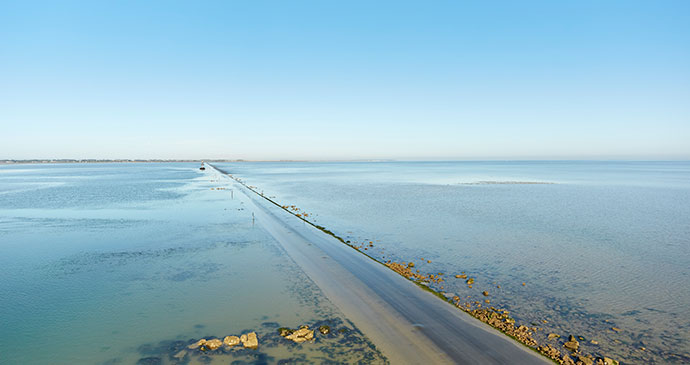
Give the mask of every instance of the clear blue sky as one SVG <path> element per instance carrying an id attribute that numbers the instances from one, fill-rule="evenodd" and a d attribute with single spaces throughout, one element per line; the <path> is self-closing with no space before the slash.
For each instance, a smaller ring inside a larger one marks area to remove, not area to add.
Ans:
<path id="1" fill-rule="evenodd" d="M 428 159 L 537 158 L 690 159 L 690 1 L 368 1 L 86 1 L 0 1 L 0 158 L 190 158 L 299 159 L 354 159 L 373 158 Z"/>

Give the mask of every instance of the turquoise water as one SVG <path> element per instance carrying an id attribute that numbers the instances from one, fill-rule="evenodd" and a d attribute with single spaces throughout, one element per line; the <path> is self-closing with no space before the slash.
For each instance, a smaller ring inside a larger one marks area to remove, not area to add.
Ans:
<path id="1" fill-rule="evenodd" d="M 509 309 L 519 323 L 539 327 L 534 338 L 546 343 L 547 334 L 556 333 L 563 337 L 550 343 L 560 343 L 570 334 L 583 337 L 580 348 L 589 353 L 609 355 L 629 363 L 690 363 L 690 162 L 574 162 L 372 162 L 350 163 L 222 163 L 216 164 L 283 205 L 295 205 L 310 214 L 308 219 L 327 228 L 352 243 L 374 242 L 365 252 L 381 261 L 413 261 L 425 273 L 444 273 L 446 280 L 436 285 L 437 289 L 458 295 L 466 301 L 482 301 L 488 298 L 494 306 Z M 454 275 L 462 272 L 476 278 L 472 289 Z M 490 297 L 480 294 L 486 290 Z"/>
<path id="2" fill-rule="evenodd" d="M 251 213 L 234 196 L 224 179 L 210 171 L 200 172 L 197 164 L 101 164 L 0 166 L 0 360 L 1 364 L 68 364 L 273 363 L 283 360 L 384 362 L 382 355 L 324 296 L 270 235 L 254 224 Z M 178 362 L 173 356 L 197 339 L 246 333 L 257 331 L 260 344 L 258 350 L 240 349 L 210 353 L 190 352 Z M 334 330 L 329 336 L 318 336 L 314 343 L 292 344 L 277 336 L 277 327 L 295 328 L 304 324 L 314 326 L 328 323 Z"/>

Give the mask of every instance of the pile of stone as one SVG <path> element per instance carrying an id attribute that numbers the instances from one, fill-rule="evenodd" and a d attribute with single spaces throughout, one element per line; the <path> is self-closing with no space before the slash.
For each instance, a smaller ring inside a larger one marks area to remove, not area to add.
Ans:
<path id="1" fill-rule="evenodd" d="M 308 325 L 301 325 L 297 330 L 293 330 L 288 328 L 279 328 L 278 331 L 281 336 L 296 343 L 302 343 L 314 339 L 314 330 L 310 330 Z M 321 334 L 326 335 L 330 333 L 330 327 L 326 325 L 321 325 L 318 330 Z"/>
<path id="2" fill-rule="evenodd" d="M 193 350 L 198 349 L 202 351 L 213 351 L 218 349 L 224 345 L 229 348 L 237 345 L 241 343 L 245 348 L 254 349 L 258 348 L 258 340 L 256 332 L 251 332 L 246 334 L 242 334 L 240 337 L 234 336 L 226 336 L 223 340 L 217 339 L 202 339 L 188 346 L 188 348 Z"/>
<path id="3" fill-rule="evenodd" d="M 579 350 L 580 345 L 578 340 L 574 335 L 570 335 L 567 341 L 563 345 L 563 347 L 570 351 L 575 359 L 573 359 L 569 354 L 564 354 L 560 359 L 560 364 L 567 364 L 600 365 L 618 365 L 620 362 L 607 357 L 594 358 L 593 356 L 580 353 Z M 549 340 L 559 338 L 560 336 L 553 334 L 549 334 Z M 546 354 L 553 359 L 554 358 L 551 353 L 545 353 L 542 347 L 538 348 L 541 352 Z M 547 345 L 548 349 L 553 349 L 553 347 Z"/>
<path id="4" fill-rule="evenodd" d="M 578 340 L 575 336 L 570 335 L 567 341 L 563 342 L 563 346 L 567 351 L 562 352 L 557 348 L 549 344 L 539 345 L 532 335 L 538 329 L 535 327 L 529 327 L 522 325 L 516 327 L 514 319 L 510 317 L 508 310 L 493 308 L 495 307 L 482 308 L 478 302 L 475 303 L 477 307 L 475 308 L 469 303 L 461 304 L 459 296 L 454 296 L 451 301 L 458 307 L 476 318 L 509 335 L 518 341 L 530 347 L 534 348 L 539 352 L 550 358 L 559 364 L 570 365 L 619 365 L 618 361 L 612 359 L 607 357 L 594 357 L 580 352 L 580 344 Z M 561 336 L 557 334 L 551 333 L 548 336 L 548 340 L 558 340 Z"/>
<path id="5" fill-rule="evenodd" d="M 302 326 L 301 328 L 295 331 L 290 334 L 285 336 L 286 339 L 294 341 L 296 343 L 301 343 L 310 340 L 314 338 L 314 332 L 313 330 L 309 330 L 308 326 Z"/>
<path id="6" fill-rule="evenodd" d="M 404 262 L 400 263 L 388 261 L 384 264 L 388 267 L 399 274 L 409 279 L 424 282 L 430 282 L 432 281 L 438 283 L 444 280 L 433 275 L 424 275 L 419 273 L 419 270 L 413 273 L 412 268 L 414 267 L 414 263 L 411 262 L 409 263 Z"/>

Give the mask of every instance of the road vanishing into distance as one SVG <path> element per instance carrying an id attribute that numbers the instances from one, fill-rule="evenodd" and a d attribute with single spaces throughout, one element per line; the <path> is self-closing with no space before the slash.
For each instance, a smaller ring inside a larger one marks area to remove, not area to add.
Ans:
<path id="1" fill-rule="evenodd" d="M 426 364 L 432 363 L 483 364 L 553 364 L 551 361 L 469 315 L 377 262 L 284 210 L 275 203 L 251 190 L 231 177 L 227 171 L 208 165 L 227 178 L 232 189 L 237 192 L 234 197 L 241 200 L 254 215 L 256 221 L 280 243 L 287 253 L 321 289 L 326 297 L 338 307 L 384 354 L 393 364 L 402 363 Z"/>

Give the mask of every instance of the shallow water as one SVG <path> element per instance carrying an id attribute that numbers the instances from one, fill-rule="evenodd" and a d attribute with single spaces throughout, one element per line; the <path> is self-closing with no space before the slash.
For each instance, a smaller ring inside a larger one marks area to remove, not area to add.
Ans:
<path id="1" fill-rule="evenodd" d="M 0 166 L 0 357 L 1 364 L 49 363 L 54 364 L 87 364 L 277 362 L 283 360 L 385 362 L 385 358 L 326 298 L 269 234 L 253 223 L 252 216 L 218 175 L 210 171 L 200 172 L 196 164 L 86 164 L 82 165 L 30 165 Z M 171 357 L 195 339 L 244 334 L 250 331 L 258 332 L 259 350 L 239 349 L 209 353 L 190 351 L 182 361 Z M 277 336 L 277 327 L 296 328 L 302 324 L 313 325 L 329 324 L 333 330 L 328 336 L 317 335 L 315 343 L 293 344 Z"/>
<path id="2" fill-rule="evenodd" d="M 364 252 L 382 261 L 411 261 L 424 273 L 444 273 L 445 281 L 436 285 L 437 289 L 456 294 L 468 301 L 490 299 L 491 305 L 508 309 L 520 324 L 539 327 L 535 338 L 546 343 L 546 335 L 553 332 L 563 337 L 550 343 L 561 343 L 570 334 L 583 337 L 581 348 L 588 353 L 609 355 L 630 363 L 690 363 L 690 166 L 688 162 L 365 162 L 359 163 L 222 163 L 216 164 L 283 205 L 295 205 L 309 214 L 308 219 L 327 228 L 352 243 L 374 243 Z M 465 272 L 476 280 L 472 289 L 453 275 Z M 480 294 L 489 291 L 489 298 Z"/>

